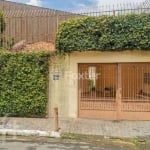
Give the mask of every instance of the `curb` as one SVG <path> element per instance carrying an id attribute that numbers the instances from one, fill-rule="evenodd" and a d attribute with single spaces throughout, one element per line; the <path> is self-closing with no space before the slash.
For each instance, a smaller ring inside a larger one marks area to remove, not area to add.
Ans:
<path id="1" fill-rule="evenodd" d="M 16 129 L 18 130 L 14 129 L 0 129 L 0 135 L 7 135 L 18 136 L 16 135 L 21 136 L 34 136 L 49 137 L 60 138 L 60 133 L 55 131 L 50 132 L 46 131 L 36 130 L 22 130 Z"/>

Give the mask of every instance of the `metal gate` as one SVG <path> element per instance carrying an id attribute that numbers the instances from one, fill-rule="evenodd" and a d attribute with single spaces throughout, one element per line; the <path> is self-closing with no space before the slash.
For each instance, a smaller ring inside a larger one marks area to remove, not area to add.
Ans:
<path id="1" fill-rule="evenodd" d="M 78 80 L 79 110 L 79 117 L 84 118 L 97 118 L 117 120 L 119 119 L 140 120 L 150 120 L 150 63 L 123 63 L 117 64 L 119 63 L 109 64 L 101 64 L 97 63 L 89 64 L 79 64 L 78 69 L 79 73 Z"/>

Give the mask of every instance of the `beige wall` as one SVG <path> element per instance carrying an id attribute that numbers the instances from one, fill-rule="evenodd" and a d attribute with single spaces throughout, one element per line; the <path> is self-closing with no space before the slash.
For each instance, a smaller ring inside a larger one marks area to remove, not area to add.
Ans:
<path id="1" fill-rule="evenodd" d="M 88 52 L 84 51 L 86 52 L 75 52 L 68 55 L 64 57 L 65 56 L 56 56 L 52 61 L 52 63 L 50 63 L 50 75 L 49 80 L 50 78 L 49 95 L 49 115 L 52 116 L 53 114 L 53 109 L 54 107 L 58 107 L 59 111 L 59 116 L 62 117 L 66 117 L 77 118 L 78 116 L 78 81 L 77 77 L 78 69 L 78 63 L 108 63 L 129 62 L 150 62 L 150 51 L 134 51 L 114 52 Z M 53 80 L 54 68 L 55 66 L 59 72 L 60 76 L 59 80 Z"/>

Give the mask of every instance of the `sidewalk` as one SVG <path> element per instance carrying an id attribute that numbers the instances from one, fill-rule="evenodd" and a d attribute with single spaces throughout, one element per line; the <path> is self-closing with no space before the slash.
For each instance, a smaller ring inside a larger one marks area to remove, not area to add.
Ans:
<path id="1" fill-rule="evenodd" d="M 61 130 L 59 130 L 63 133 L 72 133 L 81 134 L 94 135 L 98 135 L 106 137 L 127 137 L 131 138 L 138 137 L 144 137 L 149 138 L 150 136 L 150 121 L 108 121 L 92 119 L 71 119 L 59 118 L 59 126 Z M 0 118 L 0 127 L 1 131 L 4 129 L 24 130 L 28 130 L 43 131 L 49 132 L 53 131 L 53 118 L 44 119 L 38 118 Z"/>

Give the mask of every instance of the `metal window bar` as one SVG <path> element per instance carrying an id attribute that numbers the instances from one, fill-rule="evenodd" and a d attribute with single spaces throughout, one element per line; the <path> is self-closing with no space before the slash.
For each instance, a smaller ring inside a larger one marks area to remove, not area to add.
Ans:
<path id="1" fill-rule="evenodd" d="M 79 78 L 79 89 L 80 93 L 79 97 L 80 109 L 99 110 L 109 110 L 107 111 L 116 110 L 115 99 L 116 93 L 115 95 L 116 85 L 116 64 L 80 64 L 79 67 L 79 74 L 84 74 L 84 78 Z M 95 85 L 94 89 L 92 89 L 93 85 L 89 87 L 89 79 L 94 79 L 95 81 Z M 88 78 L 86 78 L 87 76 L 88 74 Z"/>
<path id="2" fill-rule="evenodd" d="M 145 82 L 148 80 L 147 77 L 149 75 L 150 71 L 150 63 L 134 63 L 130 64 L 130 63 L 128 64 L 122 64 L 122 97 L 124 101 L 150 101 L 150 95 L 149 97 L 150 91 L 150 84 Z"/>

